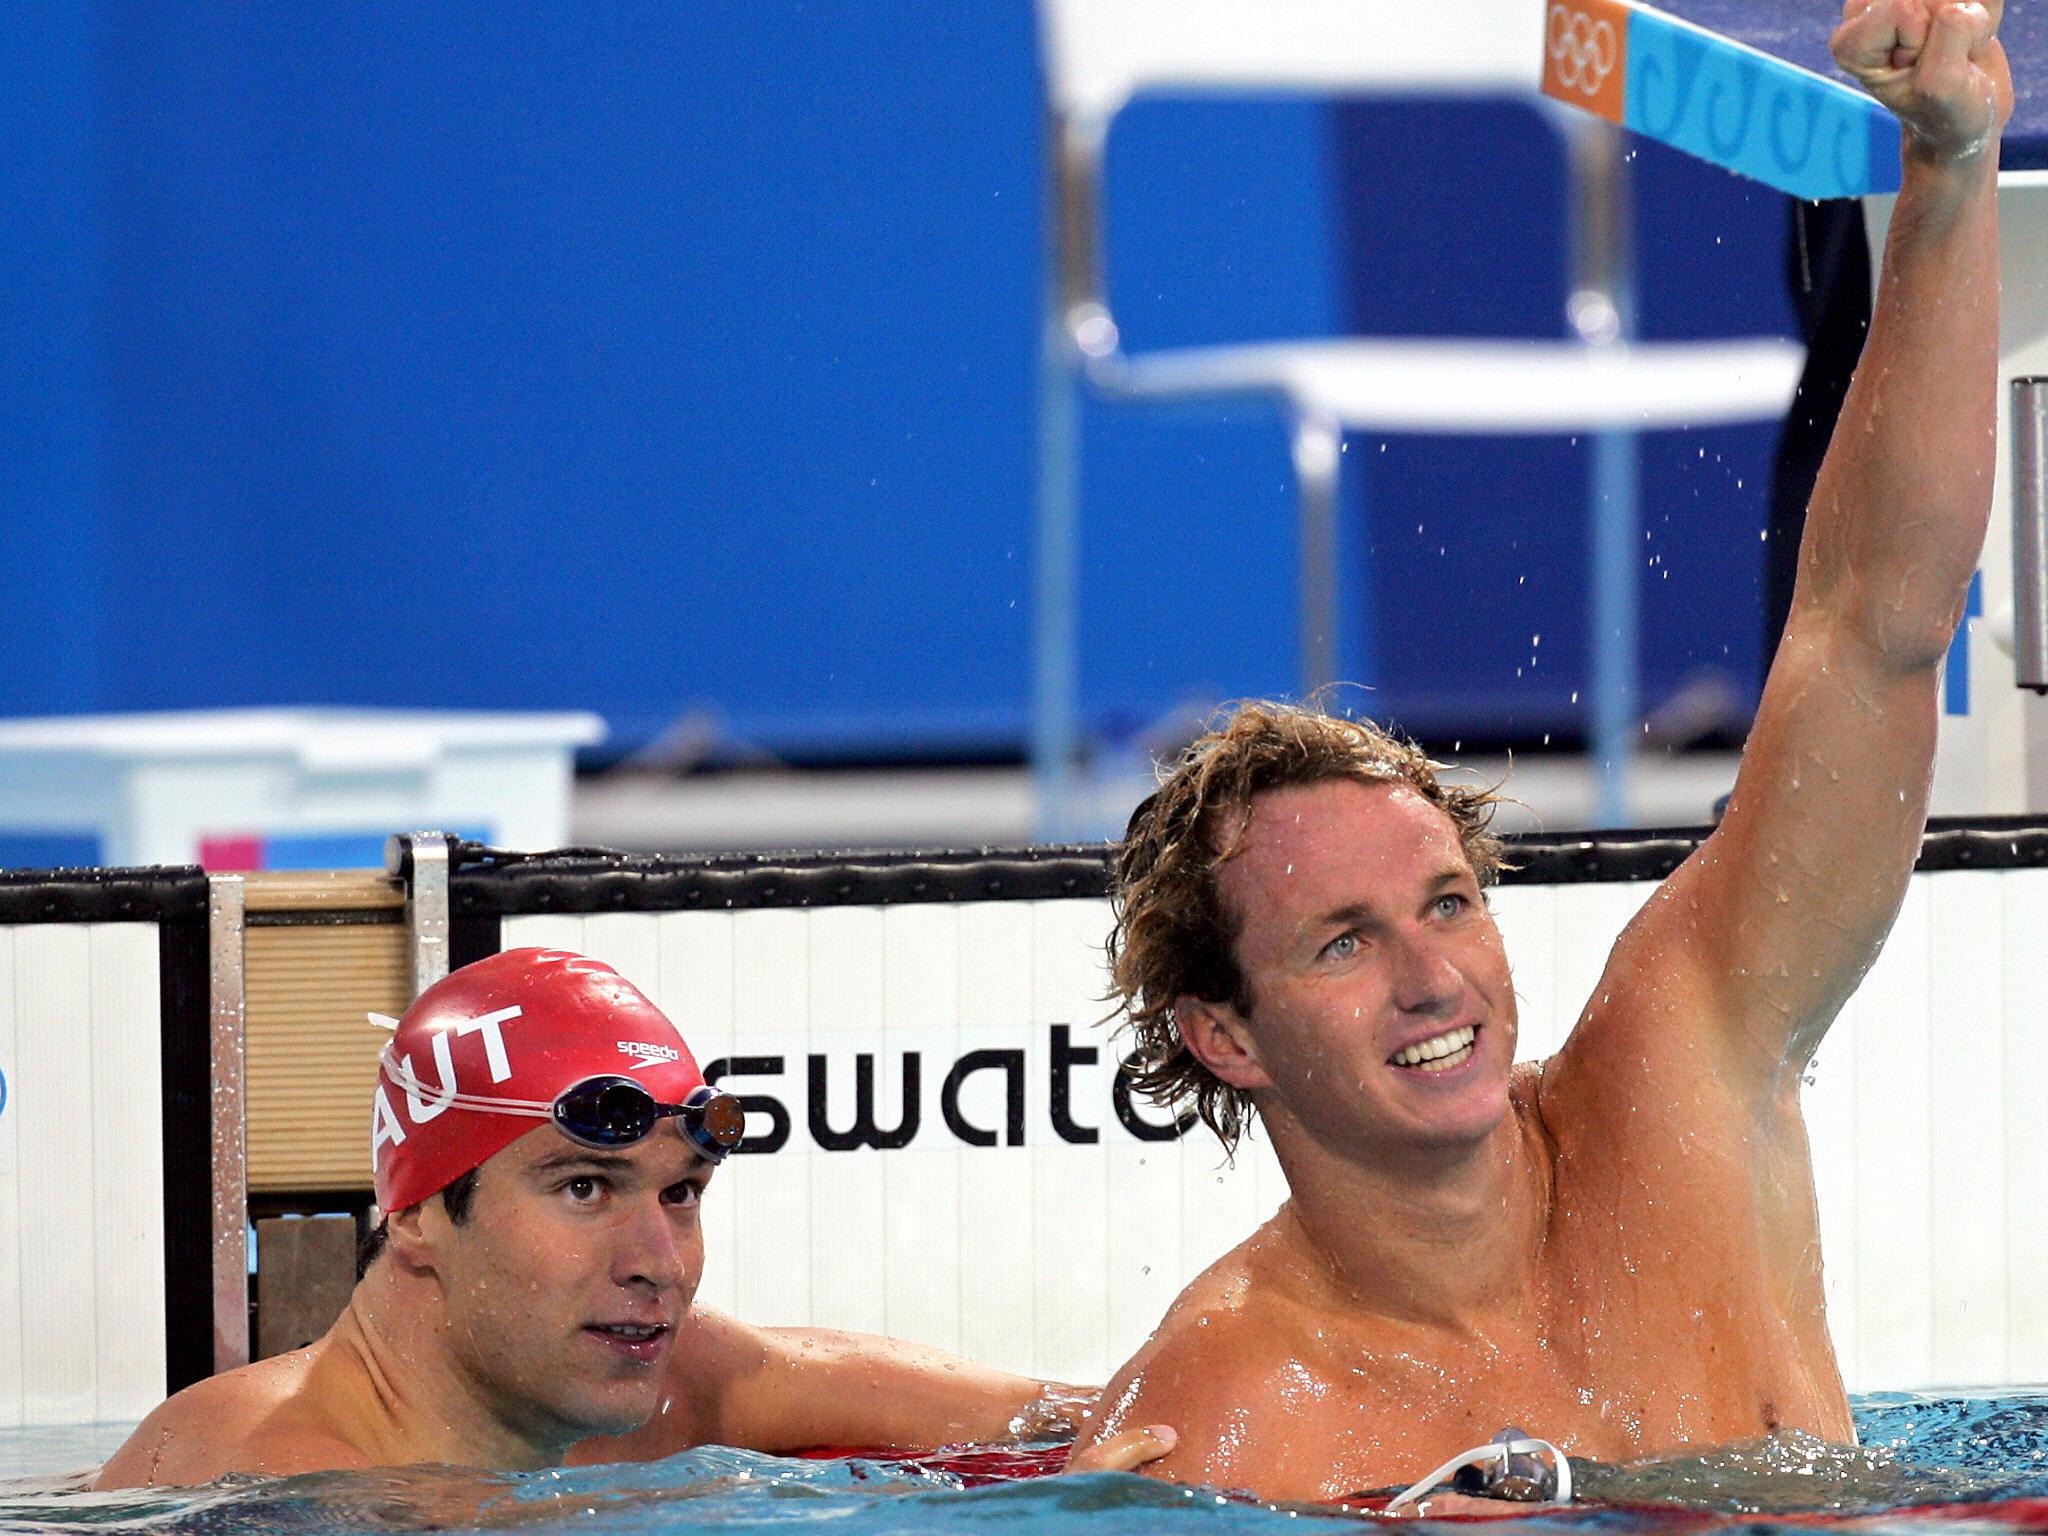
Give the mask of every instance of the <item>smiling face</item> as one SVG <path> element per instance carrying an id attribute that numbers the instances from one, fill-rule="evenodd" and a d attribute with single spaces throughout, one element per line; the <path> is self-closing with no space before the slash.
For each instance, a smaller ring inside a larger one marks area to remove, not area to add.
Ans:
<path id="1" fill-rule="evenodd" d="M 1218 869 L 1219 892 L 1236 925 L 1234 952 L 1245 986 L 1245 1009 L 1184 998 L 1180 1007 L 1182 1034 L 1217 1075 L 1246 1088 L 1333 1150 L 1379 1162 L 1479 1145 L 1504 1120 L 1516 1032 L 1515 1003 L 1501 939 L 1451 819 L 1410 787 L 1344 779 L 1268 791 L 1255 797 L 1239 853 Z"/>
<path id="2" fill-rule="evenodd" d="M 495 1416 L 536 1442 L 567 1444 L 590 1435 L 624 1433 L 644 1423 L 659 1408 L 663 1365 L 701 1277 L 704 1257 L 698 1206 L 712 1168 L 666 1123 L 638 1144 L 599 1152 L 580 1146 L 550 1126 L 536 1129 L 483 1163 L 467 1220 L 453 1224 L 434 1200 L 422 1206 L 443 1300 L 446 1345 Z"/>

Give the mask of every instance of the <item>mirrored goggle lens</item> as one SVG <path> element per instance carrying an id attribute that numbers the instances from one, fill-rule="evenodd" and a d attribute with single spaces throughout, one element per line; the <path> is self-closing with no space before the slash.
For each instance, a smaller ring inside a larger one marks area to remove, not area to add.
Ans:
<path id="1" fill-rule="evenodd" d="M 623 1079 L 579 1085 L 555 1101 L 554 1118 L 558 1126 L 569 1136 L 592 1146 L 617 1147 L 633 1144 L 646 1136 L 657 1122 L 660 1106 L 641 1086 Z"/>
<path id="2" fill-rule="evenodd" d="M 743 1138 L 745 1125 L 744 1111 L 737 1098 L 707 1086 L 694 1090 L 684 1108 L 683 1123 L 689 1135 L 703 1153 L 713 1161 L 720 1161 L 737 1146 Z"/>

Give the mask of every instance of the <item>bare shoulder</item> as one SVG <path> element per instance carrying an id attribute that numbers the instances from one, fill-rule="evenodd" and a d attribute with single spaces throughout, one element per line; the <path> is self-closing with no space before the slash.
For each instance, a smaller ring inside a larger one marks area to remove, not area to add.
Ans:
<path id="1" fill-rule="evenodd" d="M 148 1415 L 97 1475 L 95 1488 L 108 1489 L 150 1485 L 187 1486 L 212 1481 L 230 1471 L 287 1472 L 363 1464 L 358 1453 L 319 1427 L 299 1421 L 289 1410 L 303 1385 L 313 1355 L 310 1349 L 266 1360 L 198 1382 L 173 1395 Z"/>
<path id="2" fill-rule="evenodd" d="M 1250 1408 L 1273 1394 L 1286 1370 L 1313 1338 L 1313 1322 L 1272 1274 L 1270 1223 L 1196 1279 L 1183 1291 L 1144 1345 L 1105 1387 L 1076 1444 L 1080 1449 L 1115 1434 L 1152 1425 L 1171 1426 L 1178 1438 L 1172 1453 L 1139 1469 L 1147 1474 L 1184 1482 L 1229 1482 L 1232 1457 L 1247 1450 L 1259 1417 Z"/>

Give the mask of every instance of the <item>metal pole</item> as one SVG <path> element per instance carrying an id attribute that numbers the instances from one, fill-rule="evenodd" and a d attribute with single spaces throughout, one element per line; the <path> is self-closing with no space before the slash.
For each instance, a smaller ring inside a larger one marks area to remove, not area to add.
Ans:
<path id="1" fill-rule="evenodd" d="M 1630 773 L 1639 731 L 1640 478 L 1637 434 L 1612 429 L 1595 435 L 1592 444 L 1590 598 L 1591 615 L 1590 742 L 1597 780 L 1596 825 L 1619 826 L 1631 824 Z M 1578 216 L 1574 223 L 1573 284 L 1567 315 L 1580 337 L 1590 345 L 1626 345 L 1636 333 L 1630 196 L 1621 134 L 1607 123 L 1573 123 L 1567 130 Z"/>
<path id="2" fill-rule="evenodd" d="M 213 1361 L 216 1374 L 250 1362 L 245 1070 L 246 979 L 245 958 L 245 881 L 240 875 L 222 875 L 209 880 L 211 1067 Z"/>
<path id="3" fill-rule="evenodd" d="M 1082 369 L 1085 359 L 1113 356 L 1118 339 L 1100 295 L 1099 231 L 1096 204 L 1103 125 L 1052 113 L 1047 118 L 1048 198 L 1045 210 L 1045 309 L 1041 342 L 1032 632 L 1032 689 L 1029 749 L 1036 803 L 1036 835 L 1041 842 L 1068 842 L 1084 835 L 1078 780 L 1078 540 Z"/>
<path id="4" fill-rule="evenodd" d="M 1042 843 L 1072 840 L 1077 819 L 1075 781 L 1078 597 L 1077 511 L 1079 382 L 1067 356 L 1063 328 L 1056 317 L 1049 319 L 1042 357 L 1039 405 L 1038 485 L 1034 543 L 1033 684 L 1030 754 L 1036 801 L 1036 835 Z"/>
<path id="5" fill-rule="evenodd" d="M 1299 508 L 1299 649 L 1303 698 L 1337 680 L 1339 643 L 1337 605 L 1338 494 L 1342 444 L 1341 429 L 1335 420 L 1322 415 L 1296 414 L 1292 442 Z"/>
<path id="6" fill-rule="evenodd" d="M 1627 432 L 1602 432 L 1593 439 L 1592 588 L 1592 744 L 1597 778 L 1596 825 L 1613 828 L 1631 824 L 1630 781 L 1641 716 L 1637 670 L 1641 554 L 1638 438 Z"/>
<path id="7" fill-rule="evenodd" d="M 421 831 L 403 840 L 410 852 L 407 886 L 407 918 L 412 948 L 414 997 L 447 975 L 450 968 L 450 839 L 441 832 Z"/>
<path id="8" fill-rule="evenodd" d="M 2013 452 L 2014 650 L 2017 686 L 2048 694 L 2048 376 L 2013 378 L 2010 397 Z"/>

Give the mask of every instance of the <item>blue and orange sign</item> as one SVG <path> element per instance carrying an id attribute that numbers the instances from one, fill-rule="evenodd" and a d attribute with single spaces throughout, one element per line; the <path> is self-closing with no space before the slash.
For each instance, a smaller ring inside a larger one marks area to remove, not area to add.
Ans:
<path id="1" fill-rule="evenodd" d="M 1550 96 L 1800 198 L 1818 199 L 1897 191 L 1900 175 L 1898 123 L 1886 109 L 1861 92 L 1704 28 L 1629 0 L 1552 0 L 1547 9 L 1543 89 Z"/>
<path id="2" fill-rule="evenodd" d="M 1619 124 L 1625 124 L 1625 93 L 1627 48 L 1631 15 L 1628 7 L 1613 0 L 1559 0 L 1548 7 L 1543 84 L 1546 93 Z"/>

